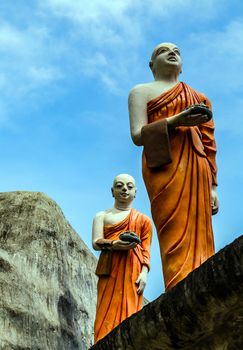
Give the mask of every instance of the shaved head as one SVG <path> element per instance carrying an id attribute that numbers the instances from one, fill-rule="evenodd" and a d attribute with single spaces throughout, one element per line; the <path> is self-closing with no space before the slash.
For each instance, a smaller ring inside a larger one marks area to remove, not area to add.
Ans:
<path id="1" fill-rule="evenodd" d="M 127 174 L 120 174 L 116 176 L 113 182 L 113 187 L 117 182 L 121 181 L 126 183 L 130 182 L 133 183 L 134 186 L 136 186 L 136 184 L 135 180 L 131 175 Z"/>
<path id="2" fill-rule="evenodd" d="M 167 42 L 164 42 L 159 44 L 154 48 L 151 58 L 151 60 L 152 62 L 157 55 L 158 49 L 160 49 L 162 47 L 167 47 L 172 49 L 177 48 L 179 50 L 178 46 L 176 44 Z"/>

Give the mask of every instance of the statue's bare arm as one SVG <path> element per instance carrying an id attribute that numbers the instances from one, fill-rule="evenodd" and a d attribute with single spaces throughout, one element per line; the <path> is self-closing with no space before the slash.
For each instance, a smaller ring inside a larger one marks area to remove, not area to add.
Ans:
<path id="1" fill-rule="evenodd" d="M 104 222 L 105 212 L 103 211 L 99 212 L 98 212 L 94 218 L 93 222 L 92 231 L 92 240 L 93 248 L 96 250 L 101 250 L 101 247 L 96 243 L 100 240 L 104 240 Z"/>
<path id="2" fill-rule="evenodd" d="M 146 90 L 144 86 L 145 85 L 136 85 L 131 91 L 129 95 L 128 103 L 130 122 L 131 137 L 135 145 L 140 146 L 142 145 L 141 135 L 141 131 L 142 127 L 148 124 L 147 109 L 147 97 Z"/>

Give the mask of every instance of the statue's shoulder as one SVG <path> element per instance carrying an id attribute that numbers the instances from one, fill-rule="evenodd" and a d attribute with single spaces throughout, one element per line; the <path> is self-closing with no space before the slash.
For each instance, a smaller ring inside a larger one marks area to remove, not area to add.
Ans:
<path id="1" fill-rule="evenodd" d="M 114 208 L 110 208 L 108 209 L 107 209 L 97 212 L 94 218 L 94 219 L 97 223 L 99 220 L 99 222 L 103 221 L 104 222 L 107 218 L 108 217 L 111 215 L 113 215 Z"/>
<path id="2" fill-rule="evenodd" d="M 104 218 L 106 214 L 106 210 L 102 210 L 104 211 L 100 211 L 95 214 L 94 220 L 99 220 Z"/>
<path id="3" fill-rule="evenodd" d="M 149 82 L 149 83 L 138 84 L 133 87 L 130 91 L 130 94 L 128 95 L 133 95 L 138 94 L 147 95 L 148 91 L 150 91 L 151 87 L 153 84 L 153 82 Z"/>

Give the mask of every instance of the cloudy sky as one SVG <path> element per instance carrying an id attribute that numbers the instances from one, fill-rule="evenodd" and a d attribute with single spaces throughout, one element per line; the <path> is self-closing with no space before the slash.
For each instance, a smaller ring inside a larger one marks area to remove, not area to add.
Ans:
<path id="1" fill-rule="evenodd" d="M 242 96 L 243 82 L 243 5 L 241 0 L 155 0 L 151 1 L 125 0 L 20 0 L 16 1 L 0 1 L 0 105 L 1 191 L 27 190 L 45 192 L 59 204 L 67 218 L 87 245 L 91 248 L 91 233 L 92 219 L 96 212 L 113 205 L 110 189 L 114 175 L 125 172 L 132 174 L 137 179 L 138 193 L 134 207 L 150 216 L 149 203 L 141 175 L 141 149 L 133 145 L 130 139 L 127 106 L 127 98 L 129 91 L 135 84 L 152 80 L 148 62 L 153 49 L 159 42 L 168 41 L 176 43 L 181 49 L 184 64 L 181 79 L 208 96 L 212 101 L 215 121 L 218 152 L 220 213 L 213 220 L 217 251 L 242 233 L 243 223 L 242 207 L 243 187 L 243 100 Z M 157 239 L 155 232 L 152 250 L 152 267 L 145 295 L 151 300 L 157 297 L 164 290 Z"/>

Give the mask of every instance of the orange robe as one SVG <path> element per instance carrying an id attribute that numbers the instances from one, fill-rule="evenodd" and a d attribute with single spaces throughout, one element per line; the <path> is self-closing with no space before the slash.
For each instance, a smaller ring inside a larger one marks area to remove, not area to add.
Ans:
<path id="1" fill-rule="evenodd" d="M 104 228 L 104 239 L 116 240 L 119 239 L 119 235 L 126 230 L 133 231 L 141 238 L 141 244 L 134 249 L 126 251 L 112 251 L 112 264 L 111 275 L 107 277 L 99 277 L 98 286 L 97 307 L 94 334 L 95 343 L 102 338 L 129 316 L 141 309 L 143 296 L 137 294 L 137 286 L 135 283 L 142 269 L 142 265 L 150 266 L 150 248 L 152 236 L 152 225 L 150 219 L 146 216 L 131 208 L 130 214 L 125 219 L 118 223 Z"/>
<path id="2" fill-rule="evenodd" d="M 211 192 L 212 184 L 216 184 L 216 165 L 215 161 L 216 147 L 214 137 L 214 127 L 213 120 L 195 127 L 179 127 L 169 132 L 172 157 L 172 163 L 153 169 L 147 167 L 145 155 L 143 153 L 143 176 L 151 204 L 152 216 L 158 233 L 165 285 L 166 290 L 174 286 L 193 270 L 214 254 L 214 244 L 211 217 L 212 213 L 211 204 Z M 211 108 L 209 100 L 202 94 L 194 90 L 186 84 L 181 82 L 171 89 L 148 102 L 147 109 L 149 123 L 177 114 L 190 105 L 205 102 Z"/>

